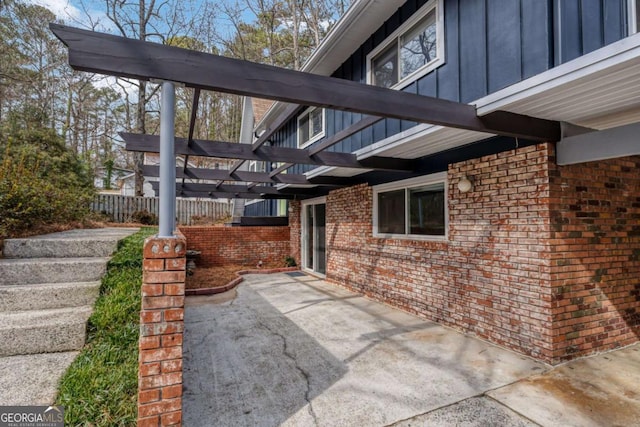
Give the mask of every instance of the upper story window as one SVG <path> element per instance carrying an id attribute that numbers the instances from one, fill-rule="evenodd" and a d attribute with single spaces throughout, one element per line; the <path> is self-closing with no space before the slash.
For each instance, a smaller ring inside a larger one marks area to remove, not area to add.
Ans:
<path id="1" fill-rule="evenodd" d="M 325 136 L 325 111 L 323 108 L 315 107 L 311 107 L 298 117 L 298 148 L 304 148 Z"/>
<path id="2" fill-rule="evenodd" d="M 382 185 L 374 187 L 373 216 L 373 234 L 377 237 L 444 240 L 447 234 L 447 206 L 446 183 L 446 172 Z"/>
<path id="3" fill-rule="evenodd" d="M 387 88 L 398 88 L 403 87 L 444 63 L 444 30 L 441 0 L 431 0 L 367 56 L 368 76 L 368 83 Z"/>

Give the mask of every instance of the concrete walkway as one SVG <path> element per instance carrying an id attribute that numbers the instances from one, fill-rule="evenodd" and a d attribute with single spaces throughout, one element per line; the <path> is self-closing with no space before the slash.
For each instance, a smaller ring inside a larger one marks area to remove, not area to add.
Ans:
<path id="1" fill-rule="evenodd" d="M 184 401 L 183 405 L 185 426 L 409 426 L 531 426 L 639 425 L 640 421 L 640 348 L 636 346 L 621 351 L 579 361 L 553 369 L 549 366 L 372 301 L 309 276 L 290 274 L 244 276 L 247 281 L 233 292 L 209 297 L 188 297 L 185 318 Z"/>

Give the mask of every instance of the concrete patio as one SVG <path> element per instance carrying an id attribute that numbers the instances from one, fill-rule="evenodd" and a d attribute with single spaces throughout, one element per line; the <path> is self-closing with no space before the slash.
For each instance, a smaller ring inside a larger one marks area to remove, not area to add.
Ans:
<path id="1" fill-rule="evenodd" d="M 447 328 L 388 307 L 301 273 L 245 276 L 245 282 L 235 290 L 219 295 L 187 298 L 185 317 L 183 420 L 185 426 L 385 426 L 389 425 L 412 426 L 526 426 L 533 425 L 556 426 L 636 425 L 640 423 L 640 346 L 635 346 L 556 367 L 552 367 Z"/>

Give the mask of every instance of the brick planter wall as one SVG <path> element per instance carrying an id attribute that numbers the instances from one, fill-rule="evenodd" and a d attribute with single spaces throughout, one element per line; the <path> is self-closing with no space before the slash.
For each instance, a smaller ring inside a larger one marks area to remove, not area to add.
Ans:
<path id="1" fill-rule="evenodd" d="M 140 318 L 138 408 L 138 426 L 162 426 L 181 425 L 182 413 L 182 360 L 184 320 L 185 268 L 186 241 L 183 235 L 176 238 L 163 239 L 155 237 L 148 238 L 144 245 L 142 296 L 142 307 Z"/>
<path id="2" fill-rule="evenodd" d="M 562 168 L 555 166 L 554 145 L 542 144 L 450 165 L 448 170 L 449 234 L 446 242 L 373 238 L 372 233 L 372 189 L 364 184 L 331 192 L 327 198 L 327 279 L 378 300 L 480 337 L 538 359 L 553 363 L 637 340 L 640 281 L 640 231 L 638 159 L 607 161 L 597 165 Z M 290 217 L 292 244 L 299 256 L 299 211 L 295 206 Z M 456 184 L 465 174 L 473 179 L 474 187 L 470 193 L 460 193 Z M 596 240 L 589 233 L 607 234 Z M 588 179 L 592 184 L 584 183 L 577 178 Z M 598 219 L 591 213 L 598 210 Z"/>
<path id="3" fill-rule="evenodd" d="M 180 227 L 180 231 L 185 235 L 189 244 L 189 249 L 197 250 L 202 252 L 196 261 L 199 267 L 210 267 L 228 264 L 237 264 L 249 266 L 254 266 L 261 260 L 265 263 L 283 264 L 284 258 L 291 254 L 290 237 L 290 230 L 288 226 L 244 227 L 206 227 L 193 226 L 189 227 Z"/>

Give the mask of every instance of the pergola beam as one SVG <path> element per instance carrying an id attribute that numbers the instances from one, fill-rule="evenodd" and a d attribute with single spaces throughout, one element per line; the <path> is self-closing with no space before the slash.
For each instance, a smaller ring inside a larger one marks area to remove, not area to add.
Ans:
<path id="1" fill-rule="evenodd" d="M 50 24 L 51 31 L 69 48 L 69 63 L 73 69 L 103 74 L 145 80 L 155 79 L 179 82 L 189 87 L 321 107 L 462 129 L 536 140 L 554 142 L 560 140 L 561 132 L 559 122 L 500 111 L 478 118 L 475 106 L 446 100 L 363 84 L 349 80 L 317 75 L 260 64 L 174 47 L 69 27 L 57 24 Z"/>
<path id="2" fill-rule="evenodd" d="M 278 194 L 274 194 L 239 192 L 234 193 L 232 192 L 218 191 L 220 190 L 206 192 L 181 189 L 177 191 L 177 196 L 183 197 L 204 198 L 214 198 L 231 199 L 235 198 L 250 199 L 268 199 L 291 200 L 296 200 L 299 196 L 295 194 L 286 194 L 282 193 Z M 157 192 L 159 188 L 159 183 L 153 181 L 151 184 L 153 190 Z"/>
<path id="3" fill-rule="evenodd" d="M 302 174 L 282 174 L 277 176 L 271 177 L 269 173 L 263 172 L 239 171 L 232 173 L 229 170 L 188 167 L 186 171 L 180 166 L 176 171 L 176 176 L 179 180 L 183 178 L 190 179 L 210 181 L 227 181 L 231 182 L 285 184 L 296 185 L 311 185 L 342 186 L 349 185 L 353 182 L 353 178 L 345 177 L 321 176 L 309 178 Z M 144 165 L 142 169 L 144 177 L 159 178 L 159 167 L 154 165 Z"/>
<path id="4" fill-rule="evenodd" d="M 223 158 L 264 161 L 271 162 L 283 162 L 312 165 L 403 171 L 413 171 L 415 161 L 412 160 L 373 156 L 359 161 L 355 154 L 348 153 L 322 152 L 312 156 L 305 150 L 281 147 L 263 146 L 255 151 L 247 144 L 232 143 L 213 141 L 193 140 L 190 147 L 185 138 L 175 138 L 175 155 L 187 155 Z M 121 136 L 126 143 L 126 149 L 132 151 L 157 153 L 159 149 L 159 137 L 154 135 L 146 135 L 126 133 L 120 133 Z"/>

